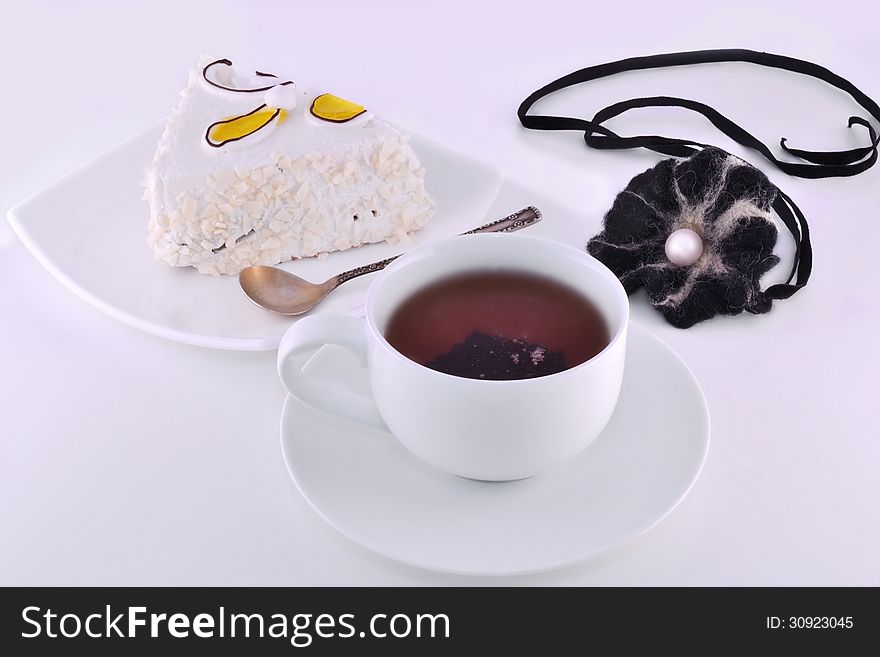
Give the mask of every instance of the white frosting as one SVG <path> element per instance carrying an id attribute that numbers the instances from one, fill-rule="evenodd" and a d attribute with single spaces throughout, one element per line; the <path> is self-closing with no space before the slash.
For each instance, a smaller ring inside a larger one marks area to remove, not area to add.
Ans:
<path id="1" fill-rule="evenodd" d="M 277 108 L 290 111 L 296 108 L 297 104 L 297 95 L 294 85 L 282 85 L 280 84 L 273 87 L 264 93 L 263 100 L 264 104 L 270 108 Z"/>
<path id="2" fill-rule="evenodd" d="M 424 170 L 404 136 L 369 113 L 347 123 L 312 121 L 295 111 L 254 134 L 219 148 L 209 146 L 203 137 L 209 124 L 254 110 L 270 92 L 242 93 L 215 89 L 202 80 L 201 71 L 209 58 L 192 71 L 177 108 L 170 115 L 148 173 L 146 196 L 150 204 L 149 242 L 158 258 L 175 266 L 193 266 L 205 274 L 233 274 L 252 264 L 275 264 L 295 258 L 315 256 L 384 240 L 392 242 L 408 239 L 408 234 L 423 227 L 433 213 L 434 205 L 424 188 Z M 276 102 L 301 101 L 306 108 L 324 90 L 306 91 L 294 85 L 285 85 Z M 218 74 L 229 67 L 216 66 Z M 212 79 L 233 79 L 216 75 Z"/>

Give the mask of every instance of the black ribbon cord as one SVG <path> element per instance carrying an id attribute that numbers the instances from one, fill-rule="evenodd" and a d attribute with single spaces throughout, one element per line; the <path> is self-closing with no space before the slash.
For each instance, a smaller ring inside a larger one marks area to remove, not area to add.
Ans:
<path id="1" fill-rule="evenodd" d="M 723 133 L 741 145 L 757 151 L 788 175 L 811 179 L 854 176 L 867 170 L 877 162 L 880 139 L 875 128 L 868 119 L 856 116 L 849 117 L 848 127 L 861 126 L 867 129 L 870 143 L 863 147 L 838 151 L 811 151 L 789 147 L 784 136 L 780 141 L 781 149 L 804 162 L 780 161 L 766 145 L 743 128 L 706 104 L 687 99 L 665 96 L 635 98 L 610 105 L 598 111 L 592 119 L 529 114 L 529 110 L 541 98 L 571 86 L 626 72 L 706 63 L 743 62 L 785 70 L 819 79 L 847 93 L 880 124 L 880 106 L 849 81 L 816 64 L 795 58 L 743 49 L 722 49 L 673 53 L 631 58 L 584 68 L 562 77 L 537 90 L 523 101 L 517 112 L 520 122 L 527 129 L 558 131 L 583 131 L 585 143 L 591 148 L 602 149 L 645 148 L 668 156 L 687 157 L 708 145 L 699 142 L 656 135 L 620 136 L 602 124 L 632 109 L 651 107 L 681 107 L 701 114 Z M 812 251 L 807 220 L 791 198 L 780 190 L 773 208 L 795 240 L 796 250 L 793 265 L 786 283 L 771 286 L 764 293 L 771 299 L 787 298 L 807 284 L 812 268 Z"/>

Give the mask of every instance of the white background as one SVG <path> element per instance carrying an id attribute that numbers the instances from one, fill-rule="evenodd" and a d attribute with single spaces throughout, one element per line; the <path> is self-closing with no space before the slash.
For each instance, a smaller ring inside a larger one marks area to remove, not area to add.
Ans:
<path id="1" fill-rule="evenodd" d="M 684 117 L 672 110 L 649 110 L 613 123 L 622 133 L 659 132 L 722 145 L 756 163 L 798 202 L 812 223 L 816 256 L 812 284 L 766 316 L 719 319 L 682 332 L 663 324 L 637 295 L 633 315 L 678 350 L 703 384 L 713 421 L 712 445 L 703 475 L 675 513 L 641 539 L 598 560 L 551 573 L 500 580 L 446 576 L 399 565 L 352 544 L 321 521 L 295 491 L 280 457 L 278 423 L 284 392 L 274 373 L 274 354 L 230 353 L 180 345 L 139 333 L 98 313 L 52 279 L 0 221 L 0 584 L 444 585 L 449 584 L 729 584 L 880 585 L 880 444 L 878 440 L 878 262 L 880 258 L 880 166 L 857 178 L 817 181 L 788 178 L 765 161 L 729 142 L 698 117 Z M 631 176 L 658 161 L 650 152 L 590 152 L 576 134 L 527 133 L 515 120 L 515 108 L 531 90 L 573 69 L 631 55 L 715 47 L 746 47 L 808 58 L 829 67 L 880 100 L 876 10 L 871 2 L 616 2 L 451 2 L 11 2 L 3 0 L 0 25 L 0 207 L 4 209 L 166 114 L 200 53 L 225 56 L 294 77 L 300 73 L 402 125 L 484 159 L 580 211 L 584 240 L 598 230 L 603 212 Z M 845 95 L 807 78 L 734 64 L 673 72 L 628 74 L 547 101 L 540 109 L 588 115 L 610 102 L 639 95 L 668 94 L 701 99 L 719 108 L 775 148 L 781 135 L 795 147 L 836 149 L 864 144 L 864 130 L 846 130 L 846 118 L 860 111 Z"/>

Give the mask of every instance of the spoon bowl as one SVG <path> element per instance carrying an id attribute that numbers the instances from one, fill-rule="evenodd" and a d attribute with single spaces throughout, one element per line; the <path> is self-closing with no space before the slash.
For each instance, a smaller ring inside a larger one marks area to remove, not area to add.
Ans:
<path id="1" fill-rule="evenodd" d="M 260 307 L 283 315 L 294 316 L 306 313 L 310 310 L 334 289 L 335 285 L 332 284 L 336 277 L 320 284 L 313 283 L 279 268 L 270 266 L 252 266 L 242 270 L 239 276 L 239 282 L 246 295 Z"/>

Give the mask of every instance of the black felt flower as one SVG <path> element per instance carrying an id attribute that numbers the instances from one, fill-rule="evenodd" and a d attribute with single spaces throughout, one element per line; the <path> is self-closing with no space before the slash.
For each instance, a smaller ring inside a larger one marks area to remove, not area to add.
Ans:
<path id="1" fill-rule="evenodd" d="M 763 173 L 742 160 L 718 148 L 708 147 L 687 159 L 669 159 L 633 178 L 604 217 L 603 231 L 588 242 L 587 251 L 605 264 L 618 276 L 628 293 L 644 287 L 651 302 L 671 324 L 684 329 L 718 314 L 734 315 L 744 311 L 755 313 L 768 312 L 771 303 L 759 288 L 760 278 L 779 261 L 772 251 L 777 239 L 777 229 L 771 218 L 771 209 L 778 190 Z M 688 267 L 675 265 L 667 259 L 665 244 L 672 232 L 685 227 L 701 235 L 704 253 Z"/>

